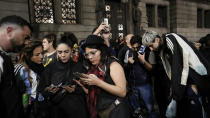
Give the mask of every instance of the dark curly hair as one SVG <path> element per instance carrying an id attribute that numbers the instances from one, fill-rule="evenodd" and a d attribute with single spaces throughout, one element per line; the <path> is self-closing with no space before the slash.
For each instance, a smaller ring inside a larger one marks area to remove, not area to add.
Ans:
<path id="1" fill-rule="evenodd" d="M 66 44 L 67 45 L 71 48 L 73 48 L 73 47 L 75 43 L 74 39 L 75 41 L 75 37 L 73 33 L 66 35 L 62 35 L 61 39 L 57 42 L 57 46 L 62 43 Z"/>

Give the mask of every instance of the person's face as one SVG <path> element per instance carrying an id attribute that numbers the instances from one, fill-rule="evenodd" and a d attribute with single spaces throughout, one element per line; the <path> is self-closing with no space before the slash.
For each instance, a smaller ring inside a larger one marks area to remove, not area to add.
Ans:
<path id="1" fill-rule="evenodd" d="M 50 45 L 52 45 L 52 43 L 49 43 L 47 39 L 45 39 L 47 38 L 43 39 L 42 43 L 43 47 L 43 50 L 46 51 L 49 49 Z"/>
<path id="2" fill-rule="evenodd" d="M 134 51 L 138 51 L 139 47 L 139 45 L 140 44 L 136 43 L 132 45 L 132 50 Z"/>
<path id="3" fill-rule="evenodd" d="M 160 39 L 159 38 L 155 38 L 154 42 L 149 44 L 148 47 L 149 47 L 151 51 L 158 51 L 158 50 L 160 46 Z"/>
<path id="4" fill-rule="evenodd" d="M 13 51 L 16 52 L 16 51 L 18 52 L 27 44 L 28 40 L 30 40 L 31 35 L 31 31 L 28 26 L 24 26 L 23 28 L 18 28 L 13 30 L 13 35 L 11 37 L 11 43 Z"/>
<path id="5" fill-rule="evenodd" d="M 110 32 L 103 32 L 99 35 L 104 39 L 111 39 L 112 35 Z"/>
<path id="6" fill-rule="evenodd" d="M 201 44 L 202 43 L 193 42 L 194 47 L 198 50 L 200 50 Z"/>
<path id="7" fill-rule="evenodd" d="M 33 54 L 31 58 L 31 61 L 37 64 L 41 64 L 43 60 L 43 52 L 42 54 L 43 50 L 42 46 L 40 46 L 36 47 L 33 51 Z"/>
<path id="8" fill-rule="evenodd" d="M 62 43 L 58 45 L 56 49 L 57 51 L 57 55 L 60 61 L 62 61 L 64 63 L 68 62 L 70 60 L 71 54 L 71 48 L 67 45 Z"/>
<path id="9" fill-rule="evenodd" d="M 86 59 L 88 59 L 91 63 L 93 65 L 99 65 L 101 57 L 101 51 L 96 49 L 86 47 L 85 50 L 85 55 Z"/>

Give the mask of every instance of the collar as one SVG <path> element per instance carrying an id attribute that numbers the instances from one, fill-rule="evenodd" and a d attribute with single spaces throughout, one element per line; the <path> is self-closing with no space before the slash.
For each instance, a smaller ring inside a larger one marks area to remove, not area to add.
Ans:
<path id="1" fill-rule="evenodd" d="M 46 56 L 50 56 L 56 52 L 56 50 L 53 51 L 53 52 L 46 54 Z"/>

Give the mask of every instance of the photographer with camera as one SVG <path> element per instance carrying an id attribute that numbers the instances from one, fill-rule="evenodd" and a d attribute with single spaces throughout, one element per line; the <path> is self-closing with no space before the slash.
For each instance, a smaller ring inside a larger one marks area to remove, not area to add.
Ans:
<path id="1" fill-rule="evenodd" d="M 152 65 L 149 61 L 150 52 L 148 48 L 146 50 L 145 47 L 143 45 L 141 46 L 140 47 L 141 37 L 137 36 L 133 36 L 130 41 L 131 46 L 131 50 L 129 50 L 128 57 L 128 62 L 131 66 L 128 81 L 129 87 L 130 85 L 131 92 L 129 96 L 130 103 L 134 111 L 133 114 L 134 117 L 137 118 L 141 116 L 146 117 L 152 118 L 156 118 L 157 117 L 155 112 L 154 111 L 154 104 L 152 92 L 152 88 L 149 82 L 149 76 L 148 71 L 152 69 Z"/>
<path id="2" fill-rule="evenodd" d="M 62 117 L 63 118 L 87 118 L 87 112 L 85 98 L 85 94 L 80 86 L 77 85 L 74 81 L 75 77 L 74 77 L 73 73 L 78 72 L 84 73 L 85 69 L 81 62 L 74 62 L 71 58 L 72 51 L 73 47 L 74 44 L 73 44 L 72 40 L 65 36 L 62 36 L 57 45 L 56 52 L 57 50 L 57 59 L 53 62 L 48 65 L 45 70 L 39 85 L 38 90 L 42 93 L 45 98 L 45 100 L 48 100 L 51 115 L 50 118 Z"/>
<path id="3" fill-rule="evenodd" d="M 110 51 L 113 56 L 116 56 L 116 53 L 111 44 L 110 41 L 112 37 L 112 33 L 109 31 L 111 31 L 111 27 L 109 23 L 108 24 L 108 19 L 106 18 L 104 18 L 103 22 L 96 28 L 94 29 L 92 34 L 95 35 L 99 36 L 104 39 L 104 43 L 106 44 Z"/>

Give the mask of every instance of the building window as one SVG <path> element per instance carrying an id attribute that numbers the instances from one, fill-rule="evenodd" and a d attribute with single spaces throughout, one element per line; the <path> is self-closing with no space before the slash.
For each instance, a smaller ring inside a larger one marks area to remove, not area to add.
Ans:
<path id="1" fill-rule="evenodd" d="M 197 9 L 197 26 L 198 28 L 202 28 L 203 17 L 201 16 L 203 16 L 202 13 L 202 9 Z"/>
<path id="2" fill-rule="evenodd" d="M 205 26 L 204 24 L 205 28 L 210 28 L 210 21 L 209 23 L 210 19 L 210 10 L 206 10 L 204 13 L 204 22 Z"/>
<path id="3" fill-rule="evenodd" d="M 78 4 L 79 0 L 61 0 L 61 7 L 62 15 L 61 13 L 62 17 L 62 23 L 65 24 L 77 24 L 79 21 L 79 17 L 77 12 L 79 11 L 79 2 Z"/>
<path id="4" fill-rule="evenodd" d="M 80 12 L 80 0 L 33 0 L 33 2 L 30 2 L 33 7 L 34 8 L 32 12 L 32 16 L 33 22 L 38 23 L 54 23 L 71 24 L 79 24 L 80 16 L 79 18 Z M 56 10 L 58 11 L 55 11 Z"/>
<path id="5" fill-rule="evenodd" d="M 210 28 L 210 21 L 209 23 L 210 19 L 210 10 L 203 10 L 205 9 L 198 8 L 197 11 L 197 28 Z"/>
<path id="6" fill-rule="evenodd" d="M 146 7 L 146 11 L 148 23 L 148 27 L 155 27 L 155 9 L 154 5 L 150 4 L 147 4 Z"/>
<path id="7" fill-rule="evenodd" d="M 34 12 L 35 22 L 38 23 L 54 23 L 53 10 L 53 1 L 51 0 L 33 0 Z"/>
<path id="8" fill-rule="evenodd" d="M 158 6 L 158 27 L 167 27 L 167 7 L 165 6 Z"/>
<path id="9" fill-rule="evenodd" d="M 150 4 L 146 4 L 146 16 L 147 14 L 148 27 L 152 27 L 167 28 L 168 26 L 168 13 L 167 4 L 166 6 L 158 5 Z"/>

